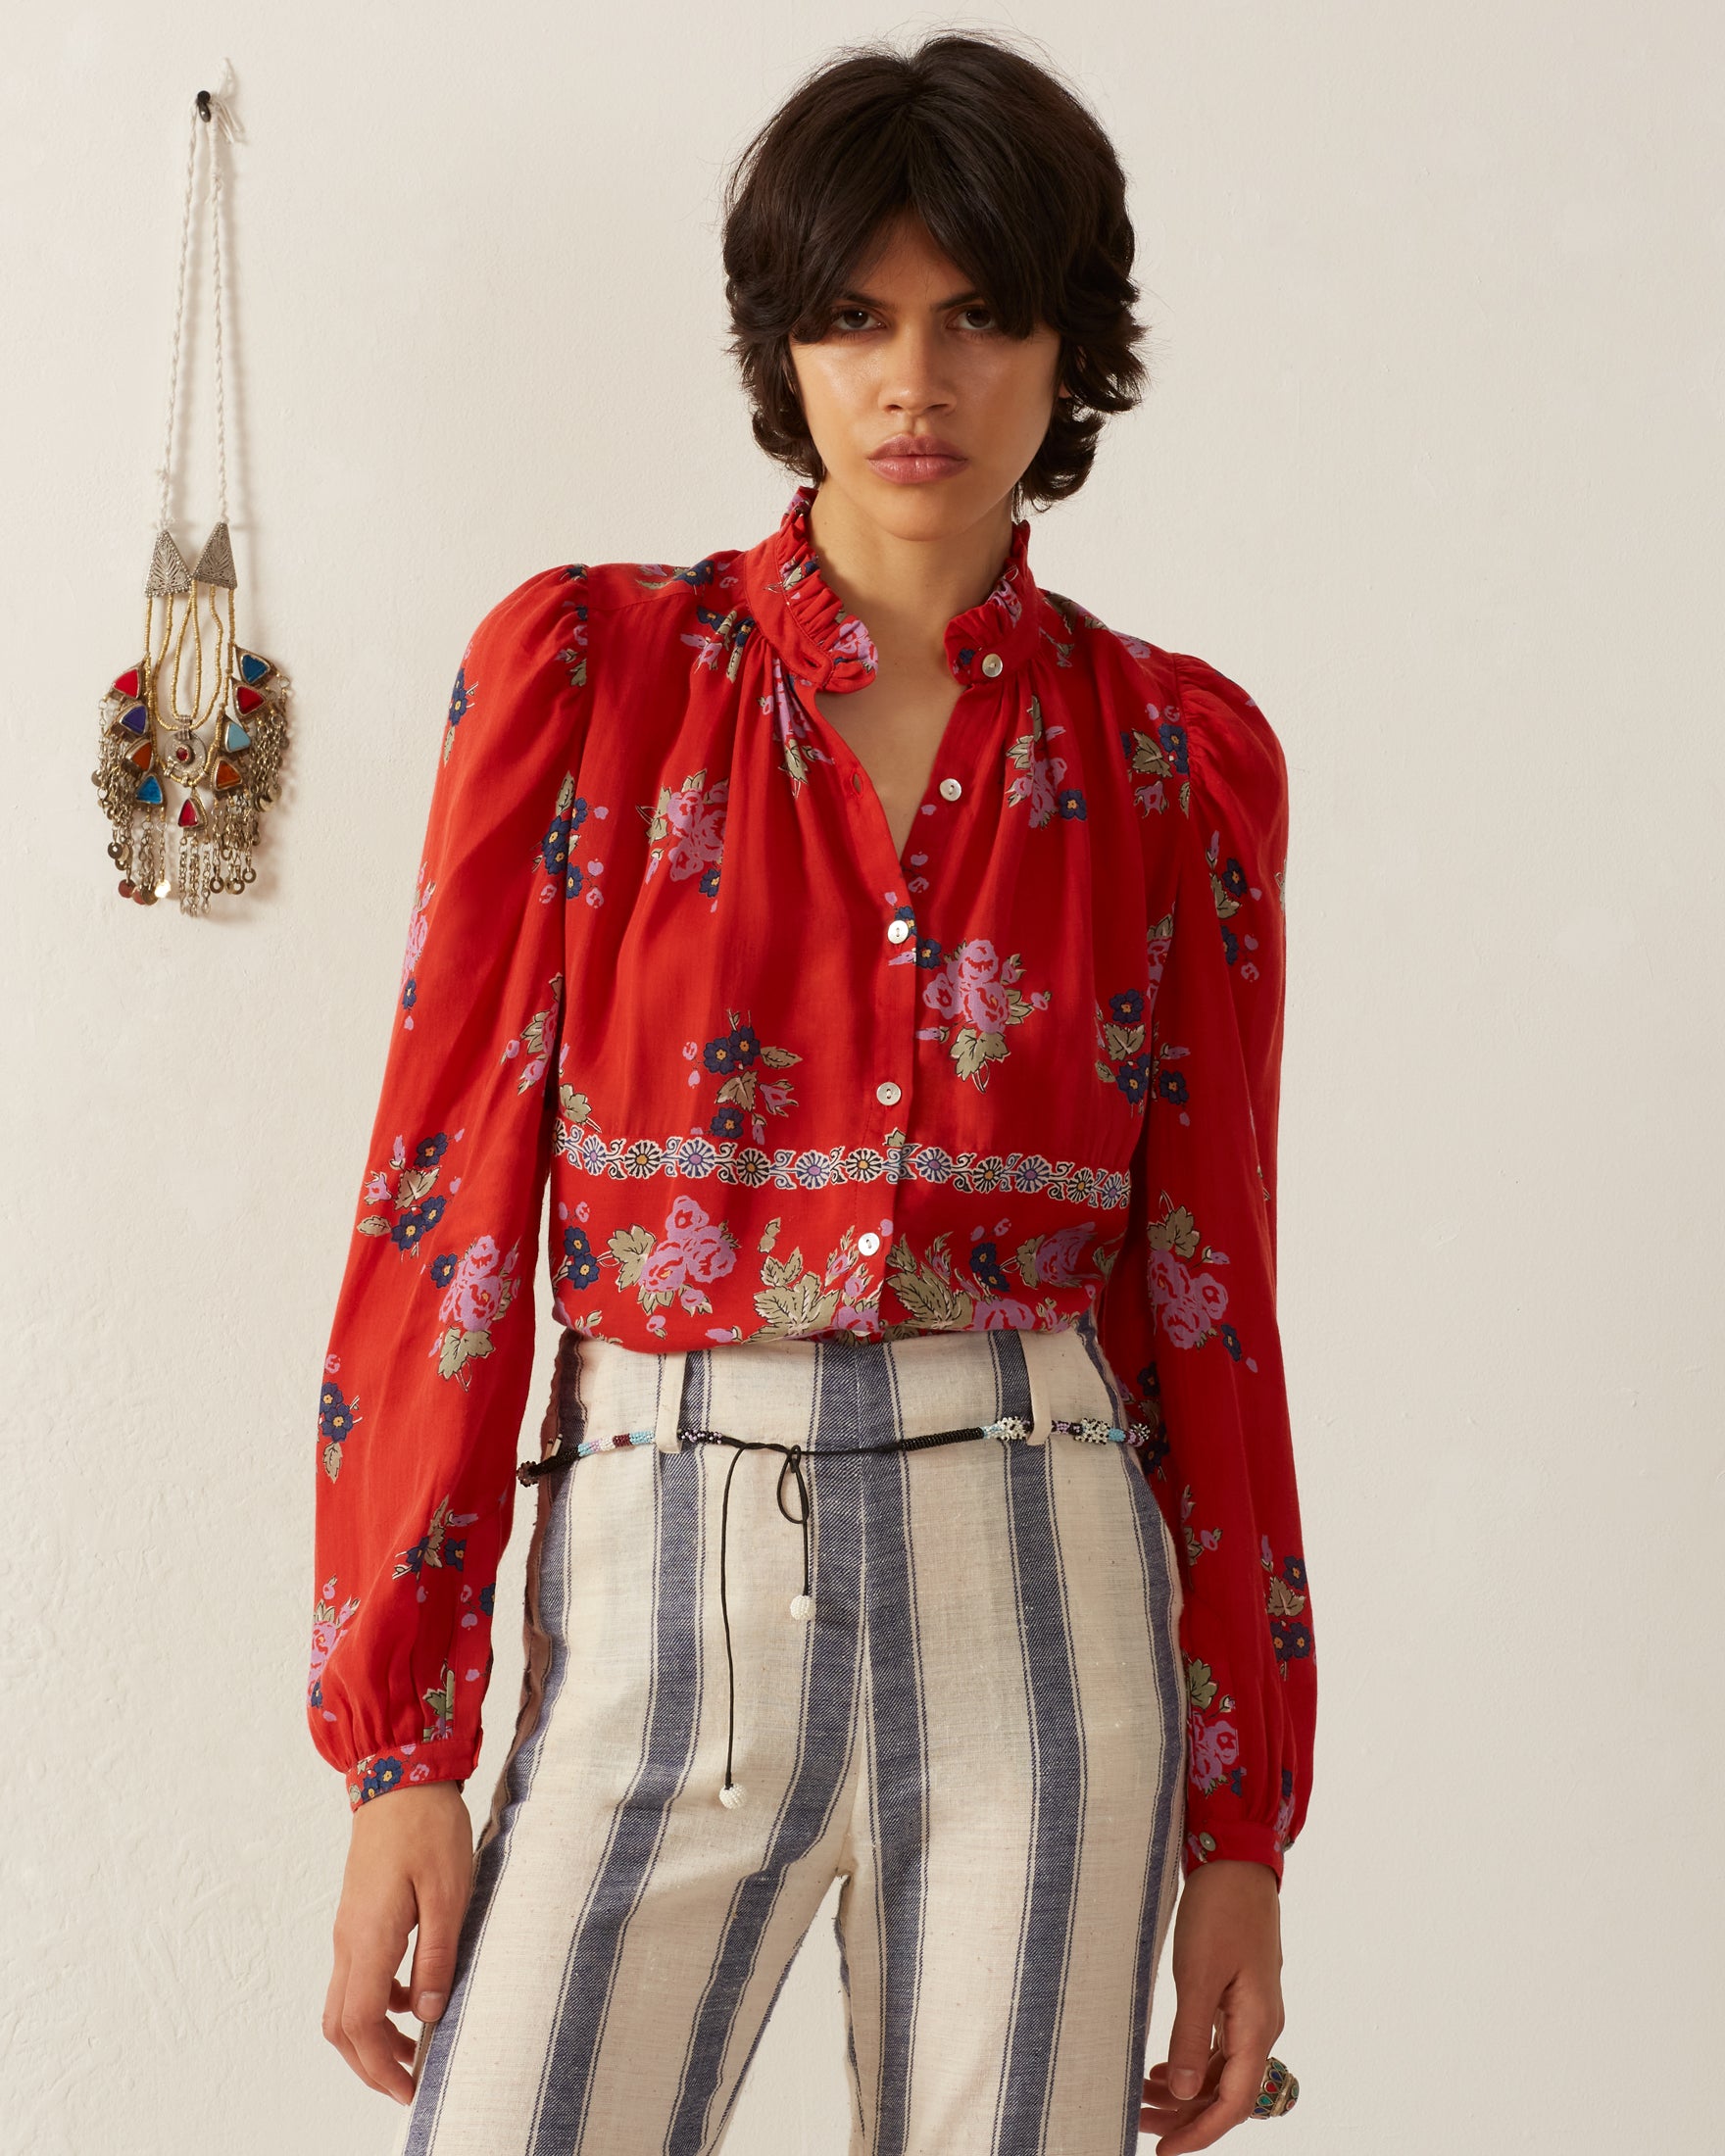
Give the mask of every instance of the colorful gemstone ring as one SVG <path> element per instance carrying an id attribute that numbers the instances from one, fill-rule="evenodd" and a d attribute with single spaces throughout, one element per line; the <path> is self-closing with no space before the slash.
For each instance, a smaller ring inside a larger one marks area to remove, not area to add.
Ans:
<path id="1" fill-rule="evenodd" d="M 1285 2063 L 1271 2054 L 1250 2118 L 1268 2118 L 1282 2115 L 1293 2108 L 1299 2094 L 1299 2082 Z"/>

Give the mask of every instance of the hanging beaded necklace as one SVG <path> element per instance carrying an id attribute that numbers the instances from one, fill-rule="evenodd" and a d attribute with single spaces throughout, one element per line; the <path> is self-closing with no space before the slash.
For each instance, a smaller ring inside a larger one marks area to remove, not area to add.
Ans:
<path id="1" fill-rule="evenodd" d="M 288 685 L 271 661 L 239 644 L 235 624 L 236 578 L 228 523 L 223 386 L 221 140 L 235 137 L 230 113 L 219 96 L 200 90 L 191 115 L 175 318 L 156 538 L 147 579 L 143 657 L 117 675 L 102 698 L 99 765 L 91 775 L 112 832 L 107 852 L 120 870 L 119 896 L 146 906 L 176 890 L 182 913 L 202 914 L 214 893 L 240 893 L 257 878 L 251 856 L 264 808 L 272 804 L 287 732 L 283 709 Z M 170 530 L 169 502 L 199 133 L 208 141 L 219 517 L 190 569 Z M 178 835 L 171 878 L 167 827 L 170 816 Z"/>

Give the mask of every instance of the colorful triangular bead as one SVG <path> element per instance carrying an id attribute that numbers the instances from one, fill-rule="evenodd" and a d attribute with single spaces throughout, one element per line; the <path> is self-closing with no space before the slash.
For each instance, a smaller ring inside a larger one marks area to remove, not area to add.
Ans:
<path id="1" fill-rule="evenodd" d="M 148 731 L 149 717 L 147 707 L 141 703 L 134 703 L 123 708 L 117 713 L 114 723 L 116 730 L 128 732 L 134 735 L 143 735 Z"/>
<path id="2" fill-rule="evenodd" d="M 141 771 L 148 770 L 154 759 L 154 748 L 152 742 L 145 740 L 127 752 L 125 760 Z"/>
<path id="3" fill-rule="evenodd" d="M 195 795 L 188 795 L 176 819 L 177 825 L 182 828 L 195 826 L 202 822 L 203 817 Z"/>
<path id="4" fill-rule="evenodd" d="M 153 806 L 161 806 L 164 800 L 163 789 L 159 778 L 152 774 L 142 780 L 136 790 L 136 799 L 141 803 Z"/>
<path id="5" fill-rule="evenodd" d="M 236 647 L 234 652 L 235 673 L 239 680 L 249 685 L 254 685 L 264 680 L 275 670 L 272 663 L 261 656 Z"/>
<path id="6" fill-rule="evenodd" d="M 265 698 L 259 691 L 242 683 L 236 686 L 234 694 L 235 703 L 239 710 L 244 713 L 254 712 L 265 704 Z"/>
<path id="7" fill-rule="evenodd" d="M 249 733 L 237 719 L 230 717 L 226 722 L 222 745 L 229 752 L 238 753 L 252 746 L 252 738 Z"/>
<path id="8" fill-rule="evenodd" d="M 244 776 L 239 767 L 224 758 L 218 759 L 213 783 L 217 791 L 223 791 L 240 783 Z"/>
<path id="9" fill-rule="evenodd" d="M 109 694 L 117 694 L 132 700 L 142 695 L 144 667 L 140 664 L 123 672 L 114 680 Z"/>

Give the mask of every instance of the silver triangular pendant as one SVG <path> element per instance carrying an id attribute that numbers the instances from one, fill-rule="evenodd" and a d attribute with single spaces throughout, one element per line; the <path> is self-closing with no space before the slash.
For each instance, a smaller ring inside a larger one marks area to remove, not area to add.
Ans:
<path id="1" fill-rule="evenodd" d="M 226 521 L 222 519 L 214 527 L 191 572 L 194 581 L 233 590 L 237 583 Z"/>
<path id="2" fill-rule="evenodd" d="M 158 535 L 146 587 L 147 593 L 152 596 L 174 596 L 189 593 L 191 586 L 191 579 L 182 556 L 169 531 L 165 527 Z"/>

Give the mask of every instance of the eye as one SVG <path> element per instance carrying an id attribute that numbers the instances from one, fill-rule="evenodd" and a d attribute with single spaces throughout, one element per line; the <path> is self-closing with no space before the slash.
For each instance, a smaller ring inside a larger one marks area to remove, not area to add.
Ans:
<path id="1" fill-rule="evenodd" d="M 998 326 L 993 319 L 993 310 L 983 303 L 973 303 L 961 311 L 963 316 L 981 315 L 989 318 L 985 325 L 986 329 L 991 330 Z"/>
<path id="2" fill-rule="evenodd" d="M 833 326 L 844 327 L 843 318 L 847 316 L 860 316 L 866 319 L 871 318 L 871 310 L 855 305 L 836 309 L 830 318 Z"/>

